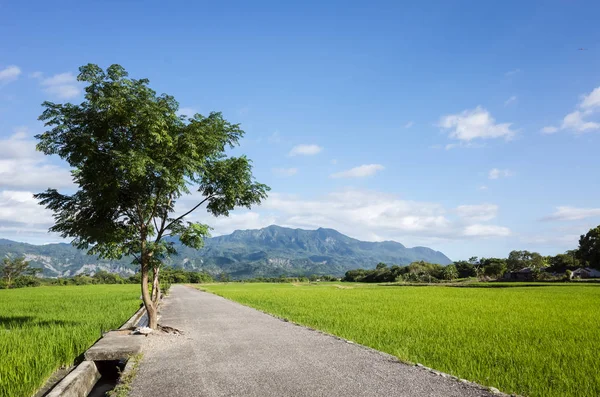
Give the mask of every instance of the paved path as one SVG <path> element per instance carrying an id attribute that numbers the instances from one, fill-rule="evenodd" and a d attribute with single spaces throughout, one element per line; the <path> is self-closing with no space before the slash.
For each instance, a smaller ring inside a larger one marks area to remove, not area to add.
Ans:
<path id="1" fill-rule="evenodd" d="M 479 388 L 433 374 L 422 368 L 403 364 L 389 356 L 276 318 L 217 296 L 187 287 L 175 285 L 166 299 L 162 310 L 160 323 L 182 330 L 185 335 L 151 335 L 147 340 L 141 365 L 133 384 L 132 397 L 209 396 L 393 396 L 488 396 L 492 394 Z"/>

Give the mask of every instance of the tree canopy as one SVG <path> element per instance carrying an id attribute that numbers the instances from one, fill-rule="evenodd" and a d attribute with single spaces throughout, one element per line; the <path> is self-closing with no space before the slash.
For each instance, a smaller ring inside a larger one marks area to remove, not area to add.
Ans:
<path id="1" fill-rule="evenodd" d="M 585 235 L 581 235 L 579 241 L 579 248 L 576 255 L 579 260 L 583 262 L 588 266 L 598 269 L 600 269 L 600 225 L 589 230 Z"/>
<path id="2" fill-rule="evenodd" d="M 49 129 L 36 137 L 39 141 L 37 149 L 48 155 L 58 155 L 72 167 L 72 176 L 78 190 L 72 194 L 65 194 L 51 188 L 34 196 L 54 213 L 55 223 L 50 230 L 72 240 L 74 245 L 105 258 L 120 258 L 125 255 L 133 256 L 142 269 L 142 294 L 149 313 L 153 318 L 159 293 L 150 300 L 147 289 L 148 273 L 151 268 L 154 275 L 154 290 L 159 289 L 158 276 L 162 258 L 175 253 L 172 242 L 163 238 L 177 235 L 183 244 L 195 248 L 202 248 L 204 237 L 209 235 L 210 225 L 186 221 L 186 216 L 202 206 L 213 216 L 227 215 L 236 206 L 249 208 L 265 199 L 269 188 L 254 179 L 250 160 L 244 156 L 227 158 L 227 150 L 238 145 L 244 133 L 238 124 L 229 123 L 218 111 L 205 116 L 196 114 L 189 118 L 178 114 L 179 104 L 173 97 L 165 94 L 159 95 L 149 87 L 148 79 L 131 79 L 121 65 L 112 65 L 104 71 L 96 65 L 89 64 L 80 68 L 79 81 L 86 83 L 85 99 L 80 105 L 43 102 L 45 109 L 40 118 Z M 176 204 L 182 196 L 189 194 L 196 189 L 197 202 L 176 213 Z"/>

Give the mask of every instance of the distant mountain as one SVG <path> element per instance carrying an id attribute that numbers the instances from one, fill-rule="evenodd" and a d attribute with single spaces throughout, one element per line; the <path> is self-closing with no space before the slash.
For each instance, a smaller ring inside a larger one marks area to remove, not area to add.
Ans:
<path id="1" fill-rule="evenodd" d="M 342 275 L 348 270 L 358 268 L 374 268 L 378 262 L 402 265 L 421 260 L 444 265 L 452 261 L 442 253 L 426 247 L 408 248 L 397 242 L 390 241 L 378 242 L 366 242 L 351 238 L 332 229 L 320 228 L 316 230 L 293 229 L 276 226 L 270 226 L 259 230 L 239 230 L 227 235 L 207 239 L 203 249 L 195 250 L 181 245 L 178 241 L 174 241 L 179 255 L 168 260 L 168 265 L 194 270 L 203 270 L 213 274 L 225 272 L 234 278 L 245 278 L 259 276 L 299 275 L 322 274 Z M 44 274 L 51 277 L 90 273 L 101 269 L 126 275 L 135 273 L 130 259 L 115 261 L 100 260 L 67 244 L 51 244 L 39 246 L 5 240 L 0 240 L 0 258 L 7 254 L 25 255 L 32 265 L 44 268 Z"/>

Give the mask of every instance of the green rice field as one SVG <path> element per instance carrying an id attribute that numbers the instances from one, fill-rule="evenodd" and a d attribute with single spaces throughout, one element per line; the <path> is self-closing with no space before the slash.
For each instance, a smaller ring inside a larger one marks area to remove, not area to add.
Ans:
<path id="1" fill-rule="evenodd" d="M 119 328 L 139 307 L 139 285 L 90 285 L 79 286 L 26 288 L 7 290 L 0 290 L 0 397 L 29 397 L 61 366 L 68 366 L 101 336 L 101 330 Z"/>
<path id="2" fill-rule="evenodd" d="M 290 320 L 391 354 L 406 362 L 417 363 L 509 393 L 531 396 L 600 396 L 600 285 L 549 285 L 500 288 L 457 288 L 441 286 L 383 286 L 347 283 L 297 284 L 274 284 L 230 283 L 201 286 L 205 290 Z"/>

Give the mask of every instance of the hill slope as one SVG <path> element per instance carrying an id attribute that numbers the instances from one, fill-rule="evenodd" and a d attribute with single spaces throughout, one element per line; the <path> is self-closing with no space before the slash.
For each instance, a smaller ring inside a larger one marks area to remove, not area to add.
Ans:
<path id="1" fill-rule="evenodd" d="M 197 270 L 204 270 L 214 274 L 225 272 L 236 278 L 262 276 L 325 274 L 342 275 L 345 271 L 360 267 L 373 269 L 378 262 L 403 265 L 419 260 L 447 265 L 452 261 L 442 253 L 425 247 L 408 248 L 401 244 L 393 241 L 377 242 L 365 242 L 348 237 L 332 229 L 305 230 L 271 226 L 257 230 L 239 230 L 227 235 L 207 239 L 204 249 L 198 251 L 182 246 L 175 240 L 179 255 L 168 260 L 169 265 Z M 117 261 L 100 260 L 84 253 L 67 244 L 53 244 L 38 246 L 6 240 L 0 240 L 0 258 L 7 254 L 24 255 L 36 266 L 44 267 L 44 274 L 48 276 L 67 276 L 102 269 L 123 274 L 132 274 L 135 270 L 128 259 Z"/>

